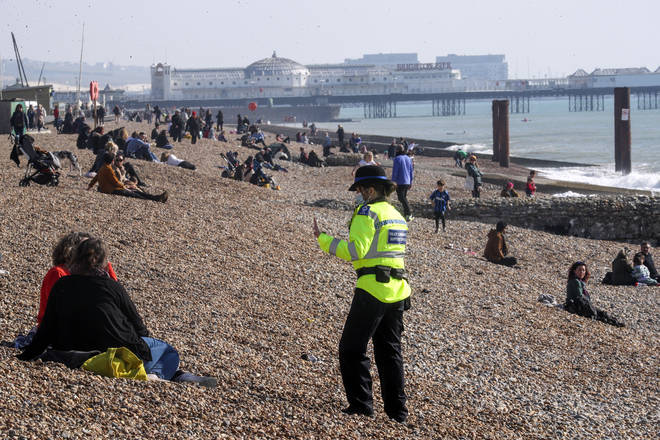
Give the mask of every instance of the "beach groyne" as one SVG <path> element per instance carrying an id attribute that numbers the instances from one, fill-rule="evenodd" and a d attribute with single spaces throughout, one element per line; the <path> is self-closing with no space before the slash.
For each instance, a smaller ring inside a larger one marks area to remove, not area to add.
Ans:
<path id="1" fill-rule="evenodd" d="M 540 199 L 524 198 L 503 198 L 461 199 L 453 201 L 449 217 L 467 220 L 477 220 L 481 222 L 494 224 L 501 219 L 511 225 L 558 234 L 603 240 L 622 240 L 629 241 L 648 240 L 656 244 L 660 243 L 660 198 L 645 196 L 618 196 L 614 197 L 597 196 L 593 197 L 569 197 Z M 416 207 L 432 217 L 430 207 L 426 205 Z"/>

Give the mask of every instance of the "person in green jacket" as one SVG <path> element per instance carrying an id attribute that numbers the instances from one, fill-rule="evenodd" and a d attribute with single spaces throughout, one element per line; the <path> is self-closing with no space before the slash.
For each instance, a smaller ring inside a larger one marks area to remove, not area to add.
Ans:
<path id="1" fill-rule="evenodd" d="M 405 422 L 408 414 L 404 389 L 404 372 L 401 351 L 401 334 L 403 330 L 403 311 L 409 308 L 410 287 L 406 277 L 404 259 L 408 230 L 407 223 L 401 215 L 386 199 L 396 188 L 396 184 L 387 178 L 382 167 L 372 165 L 358 168 L 350 191 L 358 191 L 365 201 L 355 209 L 350 223 L 349 240 L 342 240 L 320 232 L 315 218 L 313 228 L 314 234 L 323 251 L 352 263 L 358 277 L 355 292 L 339 345 L 340 369 L 349 406 L 341 411 L 347 414 L 373 416 L 372 379 L 370 373 L 370 362 L 366 353 L 369 340 L 373 341 L 375 359 L 379 373 L 385 412 L 392 419 L 400 423 Z"/>

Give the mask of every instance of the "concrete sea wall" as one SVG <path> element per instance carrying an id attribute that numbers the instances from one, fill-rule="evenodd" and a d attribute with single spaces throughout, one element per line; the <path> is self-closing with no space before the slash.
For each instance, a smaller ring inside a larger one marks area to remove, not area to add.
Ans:
<path id="1" fill-rule="evenodd" d="M 558 234 L 605 240 L 635 241 L 648 240 L 656 244 L 660 243 L 660 198 L 647 196 L 593 196 L 588 197 L 535 199 L 526 197 L 514 199 L 502 198 L 476 199 L 462 199 L 452 202 L 452 209 L 448 217 L 494 224 L 500 219 L 511 225 Z M 415 207 L 424 216 L 432 216 L 430 205 L 420 205 Z"/>

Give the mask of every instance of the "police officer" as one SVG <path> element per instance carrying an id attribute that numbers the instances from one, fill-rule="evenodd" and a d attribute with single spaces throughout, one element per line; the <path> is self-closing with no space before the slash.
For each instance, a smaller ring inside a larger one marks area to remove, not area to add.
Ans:
<path id="1" fill-rule="evenodd" d="M 341 240 L 320 232 L 315 218 L 313 229 L 322 250 L 352 263 L 358 277 L 355 292 L 339 345 L 340 370 L 349 406 L 341 411 L 347 414 L 373 415 L 372 379 L 370 373 L 370 361 L 366 354 L 369 339 L 373 341 L 374 355 L 380 378 L 385 413 L 393 420 L 402 423 L 406 420 L 408 413 L 405 403 L 403 359 L 401 353 L 401 335 L 403 328 L 403 310 L 409 308 L 409 297 L 411 292 L 404 269 L 404 258 L 408 227 L 401 214 L 385 200 L 396 189 L 396 184 L 387 178 L 383 169 L 377 166 L 364 166 L 357 170 L 354 183 L 348 190 L 360 192 L 365 202 L 355 209 L 350 225 L 349 240 Z"/>

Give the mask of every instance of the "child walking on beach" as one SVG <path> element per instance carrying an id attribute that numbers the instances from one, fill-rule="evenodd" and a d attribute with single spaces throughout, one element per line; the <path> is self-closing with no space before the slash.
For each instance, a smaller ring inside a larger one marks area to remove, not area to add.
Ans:
<path id="1" fill-rule="evenodd" d="M 450 210 L 449 202 L 451 199 L 449 193 L 445 189 L 445 182 L 442 180 L 437 180 L 437 189 L 430 195 L 430 199 L 434 205 L 435 233 L 438 233 L 440 218 L 442 221 L 443 233 L 446 229 L 446 225 L 445 214 L 447 210 Z"/>
<path id="2" fill-rule="evenodd" d="M 536 186 L 534 180 L 537 171 L 531 170 L 527 179 L 526 191 L 526 195 L 529 197 L 534 197 L 536 192 Z"/>

